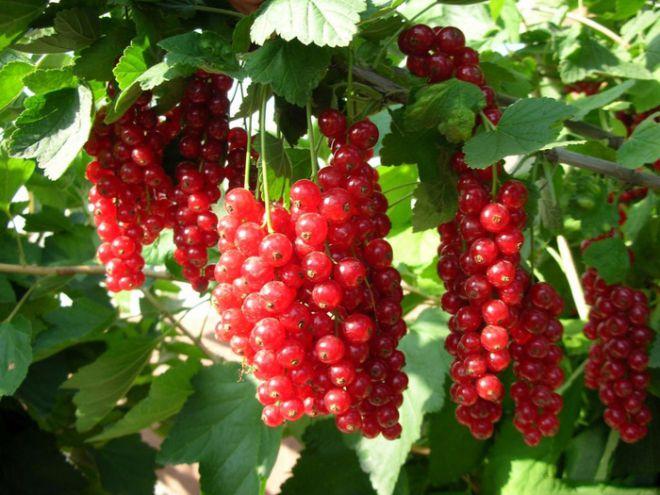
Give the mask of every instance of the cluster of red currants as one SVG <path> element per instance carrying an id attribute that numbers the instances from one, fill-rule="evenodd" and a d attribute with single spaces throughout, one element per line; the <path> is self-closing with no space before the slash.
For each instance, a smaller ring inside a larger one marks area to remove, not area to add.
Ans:
<path id="1" fill-rule="evenodd" d="M 387 201 L 380 191 L 377 172 L 366 162 L 378 138 L 377 128 L 368 120 L 357 122 L 347 130 L 346 118 L 338 111 L 328 110 L 320 114 L 319 123 L 322 132 L 333 140 L 334 153 L 330 165 L 320 170 L 317 184 L 309 180 L 296 181 L 290 189 L 291 212 L 278 203 L 267 208 L 245 189 L 235 187 L 226 194 L 225 205 L 228 215 L 220 218 L 218 225 L 220 258 L 215 267 L 217 286 L 213 291 L 213 301 L 221 316 L 216 332 L 218 339 L 227 342 L 235 353 L 243 356 L 260 382 L 256 396 L 264 407 L 262 417 L 265 424 L 273 427 L 302 417 L 333 414 L 340 432 L 359 432 L 370 439 L 380 434 L 389 439 L 397 438 L 401 432 L 398 410 L 409 378 L 402 370 L 406 357 L 396 348 L 407 327 L 402 320 L 400 274 L 391 266 L 392 249 L 382 237 L 388 233 L 390 224 L 386 215 Z"/>
<path id="2" fill-rule="evenodd" d="M 449 322 L 451 332 L 444 345 L 454 358 L 450 373 L 453 381 L 451 397 L 458 404 L 456 415 L 458 421 L 469 427 L 474 437 L 482 439 L 490 437 L 502 413 L 501 401 L 504 394 L 504 387 L 498 376 L 513 361 L 517 380 L 510 389 L 516 404 L 515 424 L 529 445 L 536 445 L 542 437 L 554 435 L 558 428 L 557 416 L 562 404 L 561 397 L 553 391 L 563 382 L 563 374 L 558 365 L 563 353 L 555 343 L 561 338 L 563 328 L 556 318 L 563 306 L 559 295 L 547 284 L 531 284 L 529 275 L 519 267 L 526 215 L 523 209 L 527 199 L 527 190 L 522 182 L 510 180 L 501 185 L 496 198 L 492 199 L 489 190 L 495 170 L 492 166 L 484 170 L 470 170 L 465 163 L 463 154 L 459 152 L 452 157 L 452 167 L 458 174 L 458 212 L 455 219 L 438 227 L 440 238 L 438 273 L 447 290 L 441 301 L 443 309 L 452 315 Z M 497 125 L 502 113 L 496 105 L 493 90 L 487 86 L 479 64 L 479 53 L 465 46 L 464 34 L 455 27 L 433 28 L 423 25 L 414 25 L 399 36 L 399 48 L 408 55 L 407 66 L 412 73 L 433 83 L 444 81 L 452 77 L 477 85 L 486 97 L 486 107 L 483 112 L 491 123 Z"/>
<path id="3" fill-rule="evenodd" d="M 228 117 L 229 105 L 227 94 L 233 83 L 231 78 L 222 74 L 210 74 L 200 71 L 188 82 L 182 101 L 174 110 L 181 132 L 178 144 L 179 153 L 185 159 L 177 164 L 175 169 L 176 185 L 172 198 L 176 223 L 174 227 L 174 259 L 182 268 L 183 275 L 197 291 L 201 292 L 207 289 L 209 281 L 213 280 L 214 266 L 208 264 L 208 249 L 216 245 L 218 241 L 217 226 L 217 216 L 212 211 L 212 206 L 221 196 L 219 185 L 223 180 L 228 169 L 224 167 L 228 147 L 232 149 L 244 133 L 242 129 L 229 129 Z"/>
<path id="4" fill-rule="evenodd" d="M 630 443 L 638 441 L 647 434 L 647 426 L 652 418 L 650 409 L 645 405 L 646 391 L 650 383 L 650 373 L 646 370 L 649 360 L 648 349 L 654 334 L 648 326 L 649 314 L 648 301 L 644 293 L 619 284 L 609 285 L 599 276 L 595 269 L 591 268 L 582 275 L 582 281 L 585 291 L 585 299 L 591 306 L 589 320 L 584 327 L 584 334 L 596 343 L 591 347 L 585 370 L 585 383 L 587 387 L 598 391 L 600 399 L 606 408 L 603 417 L 608 426 L 620 432 L 622 440 Z"/>
<path id="5" fill-rule="evenodd" d="M 430 83 L 437 83 L 453 78 L 480 86 L 487 104 L 482 113 L 494 124 L 498 124 L 502 113 L 495 103 L 495 92 L 485 84 L 485 77 L 479 65 L 479 55 L 477 51 L 465 46 L 465 36 L 461 30 L 452 26 L 432 28 L 422 24 L 417 24 L 405 30 L 399 35 L 398 44 L 401 51 L 408 56 L 406 62 L 408 70 L 414 75 L 424 78 Z"/>
<path id="6" fill-rule="evenodd" d="M 217 217 L 211 209 L 221 196 L 220 183 L 226 178 L 230 188 L 243 183 L 248 136 L 242 128 L 229 128 L 228 114 L 230 103 L 226 95 L 234 81 L 224 74 L 212 74 L 199 70 L 188 82 L 182 101 L 164 115 L 158 115 L 151 105 L 151 95 L 146 93 L 113 125 L 104 124 L 105 111 L 99 112 L 90 138 L 85 147 L 87 153 L 97 158 L 87 166 L 86 176 L 94 185 L 89 194 L 89 202 L 93 206 L 98 235 L 102 241 L 97 253 L 99 259 L 107 268 L 106 286 L 111 291 L 129 290 L 141 286 L 144 280 L 141 247 L 153 242 L 164 228 L 173 228 L 175 246 L 174 259 L 182 268 L 183 275 L 197 291 L 204 291 L 213 279 L 214 266 L 208 263 L 208 250 L 218 242 Z M 163 157 L 165 148 L 175 140 L 182 160 L 176 165 L 173 177 L 169 176 Z M 114 97 L 114 85 L 110 85 L 107 93 Z"/>
<path id="7" fill-rule="evenodd" d="M 563 403 L 562 396 L 555 391 L 564 383 L 564 374 L 559 365 L 564 353 L 559 345 L 563 334 L 563 327 L 558 318 L 563 309 L 563 301 L 555 289 L 546 282 L 538 282 L 526 289 L 517 323 L 509 329 L 512 340 L 509 348 L 514 365 L 513 370 L 516 380 L 510 385 L 510 394 L 515 404 L 514 426 L 522 433 L 525 443 L 530 446 L 537 446 L 542 438 L 554 436 L 559 430 L 559 416 Z"/>
<path id="8" fill-rule="evenodd" d="M 98 258 L 106 267 L 106 287 L 111 291 L 129 290 L 140 286 L 144 281 L 144 260 L 141 255 L 141 247 L 153 242 L 164 228 L 174 226 L 170 200 L 173 190 L 172 182 L 163 169 L 162 162 L 164 148 L 174 137 L 172 122 L 169 118 L 162 120 L 150 106 L 152 96 L 145 92 L 130 109 L 113 125 L 104 125 L 105 111 L 98 112 L 91 135 L 85 146 L 85 151 L 96 159 L 86 167 L 86 177 L 93 185 L 87 197 L 93 210 L 97 232 L 102 242 L 97 251 Z M 111 84 L 107 90 L 111 95 L 114 89 Z"/>

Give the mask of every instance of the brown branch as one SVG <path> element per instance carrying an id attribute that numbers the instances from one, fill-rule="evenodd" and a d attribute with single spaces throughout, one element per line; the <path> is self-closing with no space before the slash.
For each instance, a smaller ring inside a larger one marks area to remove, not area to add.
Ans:
<path id="1" fill-rule="evenodd" d="M 63 266 L 47 266 L 27 265 L 0 263 L 0 273 L 12 273 L 25 275 L 44 276 L 67 276 L 80 274 L 89 275 L 103 275 L 106 269 L 101 265 L 85 265 Z M 174 278 L 168 273 L 160 271 L 150 270 L 144 270 L 145 276 L 156 279 L 171 280 Z"/>
<path id="2" fill-rule="evenodd" d="M 594 157 L 592 157 L 569 151 L 563 148 L 555 148 L 544 152 L 544 155 L 551 161 L 557 163 L 562 163 L 609 176 L 630 184 L 640 186 L 646 186 L 655 190 L 660 190 L 660 176 L 648 173 L 635 171 L 621 166 L 613 162 Z"/>
<path id="3" fill-rule="evenodd" d="M 660 178 L 652 174 L 634 171 L 613 162 L 569 151 L 564 148 L 556 148 L 543 153 L 549 160 L 588 170 L 612 177 L 624 182 L 635 185 L 646 186 L 656 190 L 660 189 Z M 368 84 L 381 93 L 387 100 L 397 103 L 407 103 L 409 95 L 409 91 L 395 82 L 369 69 L 360 67 L 354 67 L 353 71 L 356 78 Z M 567 120 L 564 125 L 573 133 L 594 139 L 603 139 L 608 141 L 609 146 L 616 149 L 624 142 L 622 138 L 590 124 L 578 121 Z M 498 100 L 501 104 L 506 105 L 514 103 L 518 99 L 503 95 L 498 95 Z"/>

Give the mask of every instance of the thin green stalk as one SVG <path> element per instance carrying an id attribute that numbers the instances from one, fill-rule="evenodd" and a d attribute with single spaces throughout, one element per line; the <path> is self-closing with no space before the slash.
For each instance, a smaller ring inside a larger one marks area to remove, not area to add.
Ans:
<path id="1" fill-rule="evenodd" d="M 382 191 L 383 195 L 399 189 L 415 186 L 416 186 L 420 183 L 417 181 L 413 182 L 411 182 L 402 184 L 395 186 L 392 187 L 386 190 Z"/>
<path id="2" fill-rule="evenodd" d="M 39 282 L 35 282 L 35 283 L 31 285 L 18 302 L 11 312 L 5 319 L 2 323 L 9 323 L 18 313 L 22 307 L 27 301 L 34 290 L 37 286 Z"/>
<path id="3" fill-rule="evenodd" d="M 390 203 L 388 209 L 390 209 L 402 202 L 410 199 L 414 196 L 414 193 L 410 193 Z"/>
<path id="4" fill-rule="evenodd" d="M 269 188 L 268 184 L 267 167 L 266 144 L 266 131 L 265 124 L 266 104 L 268 97 L 267 91 L 264 88 L 262 94 L 259 118 L 260 126 L 261 160 L 263 193 L 265 208 L 266 220 L 267 228 L 270 233 L 274 232 L 272 225 L 270 210 Z"/>
<path id="5" fill-rule="evenodd" d="M 349 43 L 348 50 L 348 77 L 346 93 L 346 97 L 347 101 L 346 103 L 349 123 L 353 123 L 354 114 L 353 99 L 353 95 L 354 89 L 353 84 L 353 71 L 354 59 L 352 47 Z"/>
<path id="6" fill-rule="evenodd" d="M 200 5 L 186 5 L 186 8 L 191 8 L 198 11 L 232 16 L 240 19 L 245 15 L 237 11 L 226 9 L 206 6 Z M 178 5 L 166 4 L 161 4 L 162 7 L 170 8 L 175 9 L 179 9 L 182 7 Z"/>
<path id="7" fill-rule="evenodd" d="M 612 428 L 608 436 L 602 456 L 600 460 L 594 478 L 594 482 L 601 483 L 607 480 L 612 457 L 618 445 L 620 437 L 618 432 Z"/>
<path id="8" fill-rule="evenodd" d="M 318 162 L 316 150 L 315 141 L 314 131 L 312 123 L 312 102 L 310 97 L 307 102 L 306 106 L 307 122 L 307 129 L 308 133 L 310 154 L 311 166 L 311 180 L 315 182 L 317 177 L 318 169 Z"/>
<path id="9" fill-rule="evenodd" d="M 562 385 L 557 391 L 560 395 L 564 393 L 574 382 L 577 379 L 583 374 L 587 361 L 587 359 L 585 359 L 573 372 L 570 376 Z"/>
<path id="10" fill-rule="evenodd" d="M 498 165 L 496 162 L 492 167 L 493 172 L 492 173 L 492 179 L 491 194 L 493 198 L 495 198 L 497 193 L 498 183 Z"/>
<path id="11" fill-rule="evenodd" d="M 246 151 L 245 164 L 244 188 L 250 190 L 250 183 L 249 179 L 250 175 L 251 155 L 252 147 L 252 114 L 248 118 L 248 143 Z"/>

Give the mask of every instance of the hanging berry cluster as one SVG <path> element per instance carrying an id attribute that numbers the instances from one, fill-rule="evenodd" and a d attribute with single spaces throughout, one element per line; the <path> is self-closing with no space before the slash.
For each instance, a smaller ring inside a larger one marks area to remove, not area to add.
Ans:
<path id="1" fill-rule="evenodd" d="M 144 260 L 141 255 L 141 246 L 151 244 L 165 227 L 173 227 L 174 221 L 171 212 L 172 182 L 163 169 L 162 162 L 164 147 L 176 136 L 178 124 L 168 117 L 162 120 L 150 106 L 152 96 L 145 92 L 130 109 L 113 125 L 104 125 L 105 111 L 98 112 L 91 135 L 85 146 L 86 152 L 96 159 L 87 165 L 86 177 L 93 185 L 88 196 L 93 212 L 98 234 L 102 242 L 97 251 L 98 258 L 106 267 L 106 287 L 111 291 L 129 290 L 141 286 L 144 281 Z M 111 84 L 108 90 L 110 97 L 115 91 Z"/>
<path id="2" fill-rule="evenodd" d="M 392 249 L 382 237 L 388 233 L 390 225 L 386 215 L 387 202 L 379 189 L 377 172 L 366 163 L 378 138 L 377 128 L 368 120 L 360 121 L 347 129 L 346 118 L 338 112 L 329 110 L 319 117 L 320 130 L 334 141 L 334 153 L 330 165 L 319 172 L 318 185 L 309 180 L 301 180 L 292 185 L 290 192 L 291 212 L 275 203 L 264 213 L 264 205 L 245 189 L 232 189 L 227 194 L 225 204 L 228 214 L 219 221 L 221 255 L 214 271 L 218 285 L 213 292 L 214 304 L 222 316 L 216 332 L 219 339 L 229 343 L 233 351 L 243 356 L 261 382 L 256 395 L 264 407 L 262 417 L 265 424 L 275 427 L 286 421 L 297 421 L 304 414 L 311 416 L 333 414 L 340 432 L 359 432 L 370 439 L 380 434 L 389 439 L 397 438 L 401 432 L 398 410 L 409 379 L 402 369 L 406 359 L 396 346 L 407 329 L 402 319 L 400 275 L 391 265 Z"/>
<path id="3" fill-rule="evenodd" d="M 176 221 L 174 229 L 174 259 L 182 268 L 183 275 L 197 291 L 204 291 L 213 277 L 213 265 L 208 265 L 207 249 L 215 246 L 218 240 L 217 227 L 217 217 L 210 208 L 221 196 L 219 184 L 225 177 L 226 169 L 224 168 L 229 130 L 228 118 L 229 104 L 227 94 L 233 83 L 232 79 L 222 74 L 211 75 L 200 71 L 191 79 L 186 88 L 182 102 L 174 109 L 180 123 L 181 133 L 178 145 L 179 154 L 185 159 L 177 164 L 175 169 L 176 185 L 173 196 Z"/>
<path id="4" fill-rule="evenodd" d="M 480 439 L 490 438 L 501 415 L 504 387 L 498 375 L 513 362 L 516 381 L 510 390 L 516 405 L 515 424 L 529 445 L 537 445 L 542 436 L 553 436 L 558 430 L 557 415 L 562 406 L 561 396 L 554 392 L 564 379 L 558 364 L 563 354 L 556 344 L 564 330 L 556 318 L 562 308 L 561 298 L 548 284 L 532 284 L 529 275 L 521 268 L 519 251 L 524 239 L 522 232 L 526 222 L 524 208 L 527 198 L 527 188 L 519 181 L 509 180 L 502 184 L 496 196 L 492 197 L 494 174 L 502 172 L 500 164 L 481 170 L 469 170 L 462 155 L 460 151 L 452 157 L 451 166 L 458 175 L 458 211 L 455 219 L 438 227 L 440 238 L 438 273 L 447 288 L 441 302 L 443 309 L 452 315 L 449 321 L 450 333 L 445 342 L 446 349 L 454 358 L 450 373 L 452 380 L 451 397 L 458 404 L 456 415 L 458 421 L 469 428 L 473 436 Z M 453 77 L 479 86 L 487 102 L 482 114 L 496 126 L 502 113 L 494 102 L 494 92 L 485 82 L 477 51 L 465 46 L 464 34 L 455 27 L 433 28 L 423 25 L 414 25 L 399 36 L 399 47 L 408 56 L 406 63 L 410 72 L 434 84 Z"/>
<path id="5" fill-rule="evenodd" d="M 650 410 L 645 404 L 650 378 L 647 368 L 649 362 L 648 349 L 655 333 L 648 327 L 649 315 L 648 301 L 644 293 L 621 284 L 608 285 L 598 274 L 595 269 L 590 268 L 582 276 L 586 302 L 591 305 L 589 320 L 584 327 L 584 335 L 596 343 L 591 347 L 585 370 L 585 383 L 588 388 L 597 390 L 601 401 L 606 408 L 603 415 L 605 422 L 612 428 L 619 432 L 623 441 L 630 443 L 636 442 L 646 436 L 648 424 L 652 419 Z"/>
<path id="6" fill-rule="evenodd" d="M 212 211 L 212 206 L 221 197 L 220 184 L 226 178 L 230 188 L 243 183 L 246 161 L 247 133 L 241 128 L 229 128 L 228 114 L 229 104 L 227 94 L 234 81 L 224 74 L 210 74 L 200 70 L 188 81 L 182 101 L 164 115 L 158 115 L 151 105 L 151 95 L 146 93 L 113 125 L 104 124 L 105 111 L 99 112 L 85 150 L 96 159 L 87 166 L 87 177 L 94 185 L 88 198 L 94 210 L 98 234 L 103 242 L 96 253 L 107 269 L 106 286 L 111 291 L 128 290 L 141 286 L 144 280 L 141 247 L 153 243 L 164 228 L 173 228 L 175 244 L 174 259 L 182 268 L 183 275 L 197 291 L 204 291 L 213 279 L 214 267 L 208 264 L 208 250 L 218 242 L 217 217 Z M 176 164 L 171 178 L 163 161 L 164 149 L 175 140 L 181 160 Z M 115 88 L 111 85 L 108 92 L 113 98 Z"/>

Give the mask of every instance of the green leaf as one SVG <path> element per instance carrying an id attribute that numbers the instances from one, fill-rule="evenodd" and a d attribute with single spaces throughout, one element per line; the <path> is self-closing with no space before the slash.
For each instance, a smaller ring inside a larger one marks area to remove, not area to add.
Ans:
<path id="1" fill-rule="evenodd" d="M 578 109 L 573 118 L 577 120 L 581 119 L 593 110 L 598 109 L 617 99 L 634 85 L 637 83 L 633 80 L 629 80 L 591 96 L 586 97 L 570 103 L 572 106 Z"/>
<path id="2" fill-rule="evenodd" d="M 54 24 L 54 32 L 37 38 L 26 43 L 17 45 L 15 49 L 35 54 L 61 53 L 70 51 L 74 51 L 87 46 L 97 39 L 100 34 L 100 23 L 98 11 L 92 8 L 76 8 L 61 10 L 55 15 Z"/>
<path id="3" fill-rule="evenodd" d="M 76 414 L 76 427 L 78 431 L 84 432 L 89 430 L 102 420 L 114 407 L 117 401 L 123 397 L 130 388 L 138 375 L 149 359 L 158 339 L 147 336 L 139 336 L 111 343 L 109 348 L 94 362 L 79 369 L 62 387 L 77 390 L 73 400 L 77 407 Z"/>
<path id="4" fill-rule="evenodd" d="M 62 307 L 44 314 L 43 319 L 49 324 L 48 328 L 37 335 L 34 344 L 34 354 L 36 360 L 43 359 L 68 347 L 84 341 L 96 339 L 103 330 L 107 329 L 116 317 L 115 310 L 107 303 L 103 304 L 88 298 L 84 297 L 75 300 L 75 304 L 68 307 Z"/>
<path id="5" fill-rule="evenodd" d="M 480 464 L 486 451 L 487 443 L 475 439 L 466 427 L 461 426 L 456 422 L 455 413 L 456 406 L 452 403 L 446 403 L 441 411 L 430 416 L 430 428 L 429 439 L 431 450 L 429 461 L 429 473 L 430 481 L 435 485 L 446 485 L 458 481 L 461 476 L 471 471 Z"/>
<path id="6" fill-rule="evenodd" d="M 531 98 L 520 100 L 507 108 L 495 130 L 478 133 L 465 144 L 464 149 L 466 160 L 471 167 L 483 169 L 490 165 L 507 156 L 527 153 L 538 150 L 556 139 L 561 129 L 561 121 L 571 116 L 574 111 L 571 107 L 551 98 Z"/>
<path id="7" fill-rule="evenodd" d="M 161 40 L 158 45 L 168 52 L 166 58 L 170 65 L 182 64 L 191 65 L 209 72 L 224 73 L 236 77 L 241 75 L 239 66 L 230 44 L 218 34 L 212 31 L 204 31 L 200 33 L 194 31 Z"/>
<path id="8" fill-rule="evenodd" d="M 0 304 L 15 303 L 16 299 L 14 291 L 10 282 L 5 276 L 0 276 Z"/>
<path id="9" fill-rule="evenodd" d="M 20 60 L 15 60 L 3 65 L 0 69 L 0 110 L 4 108 L 15 100 L 21 93 L 24 87 L 23 78 L 35 70 L 35 68 L 31 63 Z"/>
<path id="10" fill-rule="evenodd" d="M 445 223 L 453 218 L 457 210 L 457 203 L 458 197 L 456 187 L 455 178 L 448 175 L 445 180 L 441 180 L 430 182 L 421 182 L 415 190 L 414 195 L 415 203 L 413 209 L 412 224 L 414 232 L 435 228 L 441 223 Z"/>
<path id="11" fill-rule="evenodd" d="M 80 83 L 77 77 L 74 75 L 72 67 L 67 67 L 59 69 L 41 69 L 31 73 L 24 78 L 24 84 L 31 91 L 36 94 L 51 92 L 59 89 L 78 86 Z"/>
<path id="12" fill-rule="evenodd" d="M 632 79 L 654 79 L 653 75 L 643 66 L 630 62 L 623 61 L 584 30 L 577 38 L 577 43 L 569 45 L 560 55 L 559 73 L 563 83 L 574 83 L 595 74 L 607 76 L 622 77 Z"/>
<path id="13" fill-rule="evenodd" d="M 629 207 L 627 214 L 627 221 L 623 224 L 622 229 L 628 239 L 635 241 L 635 240 L 644 226 L 651 218 L 654 213 L 656 204 L 656 199 L 655 195 L 651 190 L 643 200 Z"/>
<path id="14" fill-rule="evenodd" d="M 282 487 L 282 493 L 289 495 L 344 495 L 353 494 L 368 495 L 374 493 L 367 476 L 361 469 L 354 451 L 348 448 L 345 444 L 340 433 L 332 420 L 325 420 L 313 424 L 306 429 L 303 438 L 305 447 L 292 471 L 292 475 Z"/>
<path id="15" fill-rule="evenodd" d="M 121 419 L 108 427 L 101 433 L 89 439 L 89 441 L 97 441 L 110 439 L 136 433 L 168 418 L 179 412 L 188 397 L 193 391 L 190 381 L 194 374 L 198 372 L 200 367 L 199 363 L 194 360 L 171 367 L 167 372 L 154 378 L 147 396 L 137 404 Z"/>
<path id="16" fill-rule="evenodd" d="M 31 336 L 31 325 L 29 321 L 20 315 L 13 318 L 12 322 L 6 322 L 0 323 L 0 397 L 13 394 L 25 378 L 32 359 Z"/>
<path id="17" fill-rule="evenodd" d="M 604 450 L 607 435 L 604 428 L 599 424 L 582 432 L 571 440 L 566 450 L 566 476 L 569 481 L 578 482 L 593 482 L 601 458 Z"/>
<path id="18" fill-rule="evenodd" d="M 244 53 L 249 51 L 251 43 L 250 35 L 250 31 L 256 15 L 253 13 L 240 19 L 233 30 L 232 39 L 232 47 L 234 52 L 239 53 Z"/>
<path id="19" fill-rule="evenodd" d="M 259 486 L 268 476 L 273 465 L 279 448 L 281 429 L 269 429 L 260 420 L 261 406 L 255 399 L 256 387 L 252 380 L 246 379 L 239 381 L 240 365 L 227 363 L 203 369 L 193 380 L 194 392 L 178 415 L 175 423 L 162 446 L 158 459 L 162 463 L 173 464 L 199 462 L 202 492 L 218 495 L 252 495 L 259 492 Z"/>
<path id="20" fill-rule="evenodd" d="M 417 165 L 420 178 L 426 181 L 431 181 L 439 178 L 439 161 L 440 149 L 438 136 L 436 132 L 419 130 L 409 131 L 404 127 L 403 118 L 403 109 L 396 109 L 392 114 L 390 133 L 385 135 L 382 141 L 381 155 L 381 164 L 386 165 Z"/>
<path id="21" fill-rule="evenodd" d="M 150 56 L 150 43 L 147 37 L 142 36 L 133 39 L 128 47 L 127 46 L 113 71 L 115 78 L 120 89 L 124 91 L 141 75 L 146 71 L 149 66 Z"/>
<path id="22" fill-rule="evenodd" d="M 476 114 L 485 106 L 485 98 L 477 86 L 456 79 L 452 79 L 445 82 L 428 86 L 419 91 L 415 97 L 415 101 L 407 106 L 405 112 L 405 126 L 407 131 L 413 132 L 419 129 L 428 129 L 436 127 L 451 142 L 465 142 L 472 134 Z"/>
<path id="23" fill-rule="evenodd" d="M 92 453 L 99 471 L 101 484 L 108 493 L 126 495 L 153 495 L 156 481 L 155 464 L 156 451 L 142 441 L 138 434 L 112 441 Z"/>
<path id="24" fill-rule="evenodd" d="M 313 43 L 319 46 L 347 46 L 357 31 L 357 24 L 360 19 L 360 14 L 366 7 L 366 2 L 362 0 L 271 0 L 259 12 L 251 28 L 251 39 L 262 46 L 273 33 L 277 33 L 285 40 L 289 41 L 295 38 L 305 45 Z"/>
<path id="25" fill-rule="evenodd" d="M 400 438 L 392 441 L 379 437 L 375 439 L 360 439 L 355 446 L 362 469 L 368 473 L 373 487 L 379 495 L 391 495 L 399 477 L 399 472 L 414 442 L 420 438 L 424 414 L 442 409 L 444 401 L 444 382 L 452 359 L 443 348 L 442 341 L 448 333 L 446 314 L 435 308 L 428 308 L 418 315 L 410 325 L 409 332 L 401 341 L 400 348 L 406 355 L 407 359 L 405 370 L 409 377 L 409 387 L 404 393 L 404 399 L 400 411 L 400 420 L 403 430 Z"/>
<path id="26" fill-rule="evenodd" d="M 617 152 L 617 161 L 627 167 L 633 169 L 648 164 L 653 163 L 660 155 L 660 124 L 654 121 L 657 114 L 649 117 L 636 127 L 633 133 L 623 144 Z"/>
<path id="27" fill-rule="evenodd" d="M 510 419 L 503 420 L 495 442 L 489 450 L 483 474 L 481 488 L 484 493 L 506 495 L 533 495 L 554 493 L 564 495 L 569 495 L 570 491 L 562 491 L 567 488 L 555 478 L 557 461 L 561 452 L 571 437 L 580 408 L 582 385 L 581 380 L 577 380 L 564 394 L 564 404 L 560 417 L 561 428 L 556 436 L 543 439 L 538 447 L 527 447 L 522 440 L 522 436 L 515 428 Z"/>
<path id="28" fill-rule="evenodd" d="M 8 212 L 10 203 L 12 199 L 20 187 L 25 184 L 32 174 L 34 170 L 35 166 L 33 161 L 9 157 L 5 149 L 0 147 L 0 209 Z"/>
<path id="29" fill-rule="evenodd" d="M 489 85 L 498 93 L 524 98 L 527 97 L 533 88 L 532 81 L 534 77 L 534 73 L 525 66 L 517 62 L 509 57 L 505 57 L 498 53 L 492 52 L 485 52 L 480 55 L 480 66 Z"/>
<path id="30" fill-rule="evenodd" d="M 312 45 L 306 46 L 297 41 L 286 42 L 278 38 L 267 43 L 247 56 L 245 67 L 245 71 L 254 82 L 271 85 L 274 92 L 293 104 L 304 107 L 311 95 L 313 90 L 323 78 L 330 62 L 331 52 L 326 48 L 322 48 Z"/>
<path id="31" fill-rule="evenodd" d="M 81 85 L 76 88 L 67 88 L 41 95 L 32 96 L 25 100 L 25 109 L 15 122 L 16 128 L 10 137 L 10 154 L 19 158 L 35 158 L 40 168 L 44 169 L 46 175 L 53 180 L 58 179 L 77 155 L 87 139 L 91 126 L 92 92 L 86 87 Z"/>
<path id="32" fill-rule="evenodd" d="M 630 262 L 627 249 L 623 241 L 619 238 L 606 238 L 593 243 L 583 252 L 583 260 L 586 265 L 595 268 L 603 279 L 609 284 L 620 282 L 624 280 L 630 267 Z"/>
<path id="33" fill-rule="evenodd" d="M 377 170 L 379 174 L 379 183 L 387 199 L 390 206 L 387 213 L 392 225 L 389 235 L 393 236 L 399 233 L 403 230 L 411 226 L 412 210 L 411 205 L 411 201 L 407 199 L 417 186 L 418 175 L 415 165 L 400 165 L 398 166 L 379 166 Z"/>
<path id="34" fill-rule="evenodd" d="M 638 114 L 655 108 L 660 105 L 660 82 L 654 80 L 652 81 L 637 81 L 635 85 L 628 92 L 632 103 Z"/>
<path id="35" fill-rule="evenodd" d="M 46 0 L 0 0 L 0 50 L 4 49 L 26 30 L 32 21 L 40 15 L 48 3 Z"/>
<path id="36" fill-rule="evenodd" d="M 76 59 L 73 70 L 76 75 L 81 78 L 87 80 L 109 81 L 114 78 L 113 69 L 117 59 L 122 53 L 125 46 L 130 43 L 134 33 L 133 30 L 124 24 L 113 24 L 106 34 L 101 37 L 89 46 L 81 50 L 79 55 Z"/>

